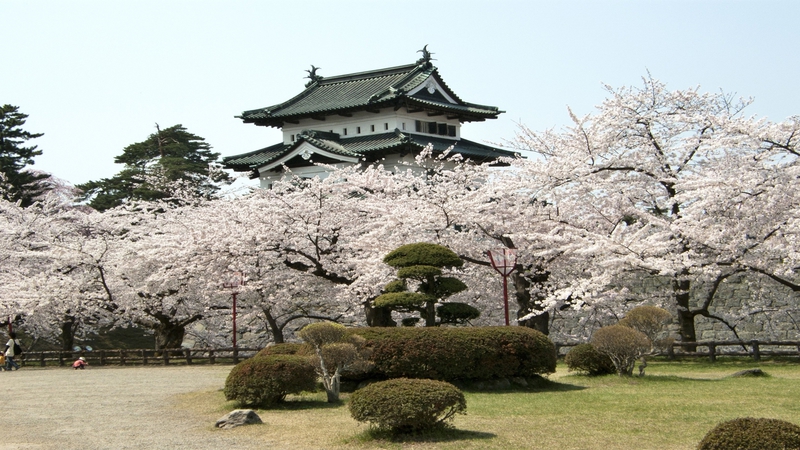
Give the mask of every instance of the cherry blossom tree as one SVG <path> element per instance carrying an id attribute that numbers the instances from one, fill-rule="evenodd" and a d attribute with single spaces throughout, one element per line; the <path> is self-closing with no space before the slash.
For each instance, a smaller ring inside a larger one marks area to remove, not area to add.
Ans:
<path id="1" fill-rule="evenodd" d="M 735 101 L 725 94 L 702 94 L 696 89 L 669 91 L 662 82 L 645 77 L 643 88 L 608 89 L 610 96 L 598 109 L 598 113 L 581 118 L 573 116 L 574 125 L 561 133 L 552 132 L 536 133 L 523 127 L 515 142 L 519 147 L 535 151 L 541 160 L 519 166 L 529 179 L 550 179 L 550 187 L 541 199 L 554 205 L 558 212 L 557 220 L 569 227 L 569 247 L 579 243 L 584 247 L 575 253 L 594 263 L 591 271 L 554 295 L 596 305 L 640 300 L 633 283 L 637 279 L 650 278 L 660 286 L 646 295 L 657 296 L 677 310 L 682 340 L 696 341 L 694 317 L 703 316 L 731 325 L 726 319 L 711 310 L 718 286 L 734 275 L 760 273 L 784 286 L 795 287 L 789 270 L 777 271 L 760 263 L 786 260 L 788 248 L 778 242 L 798 207 L 793 195 L 781 196 L 772 187 L 778 178 L 795 187 L 797 177 L 791 178 L 795 123 L 776 125 L 742 117 L 748 101 Z M 752 262 L 745 262 L 757 254 L 762 256 Z M 591 284 L 581 289 L 581 280 Z"/>
<path id="2" fill-rule="evenodd" d="M 220 282 L 227 272 L 241 272 L 247 281 L 238 291 L 240 319 L 255 342 L 284 341 L 309 321 L 328 320 L 357 325 L 394 326 L 404 315 L 372 305 L 394 273 L 381 259 L 391 250 L 416 241 L 448 246 L 466 263 L 454 273 L 469 288 L 447 300 L 475 305 L 481 310 L 480 324 L 501 323 L 500 278 L 490 268 L 486 251 L 497 246 L 518 249 L 517 267 L 512 279 L 518 310 L 516 323 L 548 332 L 564 317 L 579 314 L 587 329 L 616 322 L 625 312 L 645 301 L 676 312 L 683 341 L 696 341 L 695 321 L 699 316 L 722 323 L 737 337 L 739 323 L 755 316 L 766 322 L 792 322 L 800 312 L 770 303 L 775 295 L 797 295 L 798 239 L 800 192 L 797 188 L 800 117 L 776 123 L 743 115 L 749 103 L 724 94 L 703 94 L 697 89 L 672 91 L 648 76 L 641 88 L 608 88 L 609 98 L 591 115 L 573 118 L 571 128 L 538 132 L 522 127 L 512 144 L 535 153 L 536 157 L 504 160 L 494 164 L 474 164 L 458 155 L 421 153 L 416 160 L 420 168 L 372 166 L 336 169 L 325 179 L 301 179 L 288 172 L 273 188 L 227 199 L 193 195 L 191 187 L 170 186 L 171 197 L 157 202 L 131 204 L 100 213 L 44 199 L 27 208 L 7 201 L 0 202 L 0 315 L 18 317 L 39 336 L 60 340 L 65 347 L 73 336 L 91 332 L 100 325 L 136 325 L 154 330 L 158 348 L 179 347 L 188 332 L 199 342 L 222 346 L 230 340 L 231 298 Z M 747 283 L 753 296 L 735 307 L 717 308 L 726 286 L 732 283 Z"/>

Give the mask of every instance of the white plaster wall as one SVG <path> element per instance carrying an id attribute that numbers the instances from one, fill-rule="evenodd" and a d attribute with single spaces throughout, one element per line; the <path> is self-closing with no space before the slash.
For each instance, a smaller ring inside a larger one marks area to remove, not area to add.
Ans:
<path id="1" fill-rule="evenodd" d="M 286 145 L 292 142 L 291 136 L 296 135 L 305 130 L 331 131 L 340 134 L 340 138 L 345 139 L 364 135 L 385 133 L 398 129 L 405 132 L 415 133 L 415 120 L 426 122 L 433 121 L 456 126 L 456 137 L 433 135 L 443 138 L 456 140 L 460 139 L 461 123 L 456 119 L 447 119 L 445 115 L 437 116 L 429 116 L 424 112 L 409 113 L 404 107 L 395 112 L 392 108 L 384 108 L 378 113 L 372 113 L 364 111 L 353 113 L 353 117 L 348 117 L 335 115 L 326 117 L 326 120 L 304 119 L 298 124 L 286 124 L 283 128 L 283 141 Z M 347 136 L 343 135 L 343 128 L 347 128 Z M 357 134 L 357 127 L 361 127 L 361 133 Z M 374 124 L 375 132 L 370 128 Z"/>
<path id="2" fill-rule="evenodd" d="M 318 177 L 321 179 L 326 179 L 329 175 L 328 167 L 314 166 L 310 166 L 308 167 L 292 168 L 292 174 L 304 178 L 313 178 Z M 260 187 L 266 189 L 270 189 L 274 183 L 285 178 L 287 175 L 282 172 L 266 172 L 259 175 Z M 332 165 L 336 168 L 344 168 L 350 165 L 346 163 Z"/>

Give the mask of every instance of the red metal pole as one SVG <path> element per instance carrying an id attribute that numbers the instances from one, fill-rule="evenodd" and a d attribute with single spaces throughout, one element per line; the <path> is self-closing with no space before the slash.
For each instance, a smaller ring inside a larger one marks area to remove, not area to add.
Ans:
<path id="1" fill-rule="evenodd" d="M 509 315 L 508 302 L 507 281 L 507 277 L 505 274 L 503 277 L 503 290 L 504 298 L 505 320 L 505 325 L 509 327 Z"/>
<path id="2" fill-rule="evenodd" d="M 236 324 L 237 320 L 237 309 L 236 305 L 237 299 L 237 292 L 232 292 L 233 302 L 233 339 L 232 339 L 234 351 L 237 347 L 237 328 Z"/>

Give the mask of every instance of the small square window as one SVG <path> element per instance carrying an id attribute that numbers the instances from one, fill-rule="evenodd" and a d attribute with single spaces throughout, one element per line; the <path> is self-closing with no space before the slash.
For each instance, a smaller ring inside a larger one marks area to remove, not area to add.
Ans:
<path id="1" fill-rule="evenodd" d="M 423 132 L 422 127 L 422 122 L 418 120 L 416 120 L 415 123 L 415 131 L 418 132 Z"/>
<path id="2" fill-rule="evenodd" d="M 448 125 L 448 136 L 455 137 L 456 137 L 456 126 L 452 125 Z"/>
<path id="3" fill-rule="evenodd" d="M 436 134 L 437 132 L 437 126 L 436 122 L 427 122 L 427 133 L 430 134 Z"/>
<path id="4" fill-rule="evenodd" d="M 291 142 L 294 142 L 295 140 L 295 136 L 293 133 L 290 138 Z"/>
<path id="5" fill-rule="evenodd" d="M 442 135 L 447 135 L 447 124 L 445 123 L 440 123 L 436 125 L 438 126 L 437 134 Z"/>

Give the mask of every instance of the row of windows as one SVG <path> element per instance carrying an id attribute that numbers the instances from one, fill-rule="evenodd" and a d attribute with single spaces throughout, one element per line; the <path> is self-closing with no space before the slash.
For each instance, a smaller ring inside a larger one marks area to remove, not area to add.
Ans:
<path id="1" fill-rule="evenodd" d="M 343 136 L 348 136 L 348 128 L 343 128 L 341 134 Z M 356 134 L 362 134 L 362 127 L 358 126 L 354 128 L 356 129 Z M 384 131 L 389 129 L 389 124 L 384 122 L 383 127 Z M 370 132 L 375 132 L 376 127 L 373 123 L 370 127 Z M 296 135 L 292 134 L 290 138 L 293 143 L 295 141 Z M 402 124 L 402 129 L 405 130 L 405 123 Z M 332 134 L 335 130 L 329 130 Z"/>
<path id="2" fill-rule="evenodd" d="M 456 137 L 456 126 L 445 123 L 429 122 L 425 122 L 417 120 L 415 123 L 415 128 L 416 132 L 430 134 L 435 134 L 445 136 Z M 356 134 L 362 134 L 362 127 L 358 126 L 355 128 Z M 341 135 L 346 137 L 348 134 L 348 128 L 343 128 Z M 376 127 L 373 123 L 370 127 L 370 132 L 375 132 Z M 383 130 L 389 130 L 389 123 L 384 123 Z M 291 136 L 291 141 L 294 142 L 296 137 L 293 133 Z M 402 124 L 402 130 L 406 129 L 404 121 Z M 329 131 L 332 133 L 335 131 L 331 130 Z"/>
<path id="3" fill-rule="evenodd" d="M 415 121 L 416 131 L 420 133 L 435 134 L 445 136 L 456 137 L 456 126 L 445 123 L 429 122 L 425 122 L 417 120 Z"/>
<path id="4" fill-rule="evenodd" d="M 342 135 L 347 137 L 348 133 L 348 128 L 343 128 L 342 131 Z M 362 132 L 362 127 L 358 126 L 354 128 L 356 128 L 356 134 L 361 134 Z M 370 132 L 375 132 L 375 128 L 376 128 L 374 124 L 370 125 Z M 384 130 L 388 130 L 389 129 L 389 125 L 388 123 L 384 123 Z M 330 130 L 331 133 L 334 130 Z"/>

